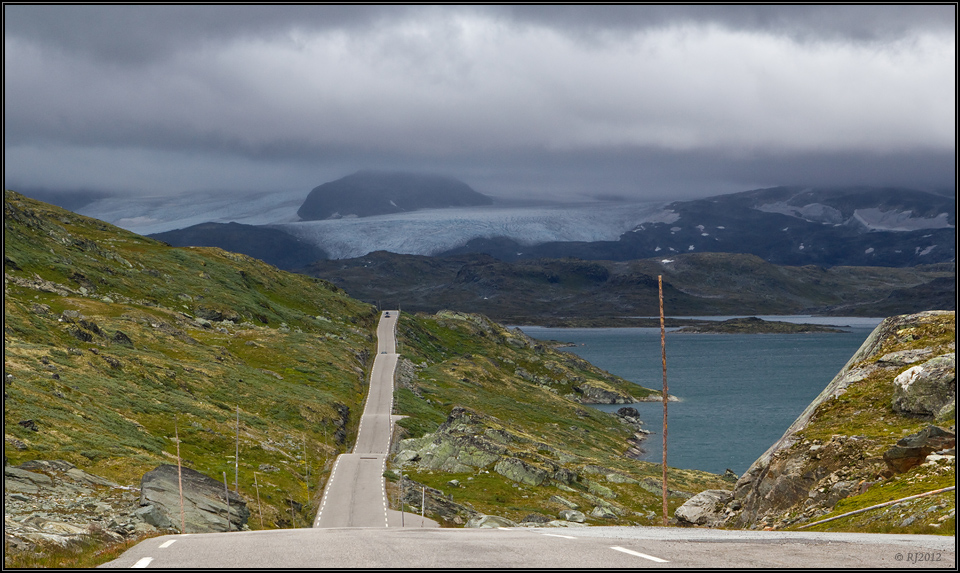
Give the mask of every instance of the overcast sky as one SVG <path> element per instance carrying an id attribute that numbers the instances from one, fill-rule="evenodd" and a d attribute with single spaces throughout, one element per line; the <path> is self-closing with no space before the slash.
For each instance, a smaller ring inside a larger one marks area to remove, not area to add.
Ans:
<path id="1" fill-rule="evenodd" d="M 685 198 L 778 185 L 898 185 L 921 189 L 954 189 L 956 147 L 956 15 L 954 6 L 565 6 L 561 7 L 459 6 L 4 6 L 4 183 L 7 188 L 84 189 L 130 194 L 153 194 L 213 190 L 304 191 L 362 168 L 428 171 L 457 176 L 485 194 L 528 198 L 610 195 L 656 199 Z"/>

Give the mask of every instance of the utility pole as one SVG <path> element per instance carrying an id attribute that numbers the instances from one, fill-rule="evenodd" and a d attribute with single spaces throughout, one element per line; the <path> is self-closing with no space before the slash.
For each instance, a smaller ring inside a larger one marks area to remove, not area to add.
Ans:
<path id="1" fill-rule="evenodd" d="M 659 304 L 661 339 L 663 378 L 662 400 L 663 406 L 663 426 L 662 430 L 663 434 L 662 457 L 662 514 L 663 526 L 666 526 L 668 521 L 668 510 L 667 495 L 668 491 L 667 482 L 667 409 L 668 397 L 667 372 L 665 346 L 665 334 L 663 300 L 663 296 L 662 275 L 658 275 Z"/>

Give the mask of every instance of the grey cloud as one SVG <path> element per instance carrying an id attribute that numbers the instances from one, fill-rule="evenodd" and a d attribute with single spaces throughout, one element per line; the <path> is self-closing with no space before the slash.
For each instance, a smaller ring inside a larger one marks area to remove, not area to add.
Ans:
<path id="1" fill-rule="evenodd" d="M 715 25 L 737 30 L 787 35 L 802 41 L 819 40 L 876 41 L 897 39 L 921 29 L 949 33 L 955 30 L 956 7 L 952 5 L 827 5 L 702 5 L 568 6 L 503 6 L 495 8 L 511 20 L 555 27 L 579 34 L 590 35 L 609 31 L 630 32 L 646 29 L 688 24 L 693 25 Z"/>
<path id="2" fill-rule="evenodd" d="M 110 6 L 98 5 L 8 5 L 4 7 L 5 36 L 24 39 L 72 53 L 81 53 L 100 60 L 136 65 L 167 57 L 171 53 L 200 47 L 216 42 L 243 39 L 284 37 L 295 31 L 353 30 L 419 20 L 440 14 L 480 15 L 497 18 L 505 24 L 546 26 L 575 36 L 592 37 L 614 33 L 628 33 L 683 24 L 714 25 L 740 30 L 788 35 L 799 40 L 822 40 L 876 41 L 894 39 L 922 30 L 951 33 L 955 30 L 956 7 L 952 5 L 791 5 L 769 6 L 743 5 L 718 5 L 496 6 L 447 6 L 241 5 L 237 6 L 169 5 Z"/>
<path id="3" fill-rule="evenodd" d="M 5 185 L 154 192 L 212 188 L 259 189 L 306 189 L 361 168 L 426 169 L 461 177 L 485 192 L 504 195 L 558 195 L 691 196 L 783 184 L 885 184 L 918 187 L 953 187 L 955 146 L 955 6 L 945 6 L 360 6 L 6 6 L 5 15 Z"/>

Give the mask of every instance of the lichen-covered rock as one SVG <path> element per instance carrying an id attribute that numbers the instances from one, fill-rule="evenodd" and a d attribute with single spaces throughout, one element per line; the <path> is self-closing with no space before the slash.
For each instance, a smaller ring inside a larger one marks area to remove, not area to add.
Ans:
<path id="1" fill-rule="evenodd" d="M 733 492 L 728 490 L 705 490 L 689 499 L 675 511 L 675 516 L 680 524 L 697 525 L 714 525 L 722 521 L 725 504 L 733 499 Z"/>
<path id="2" fill-rule="evenodd" d="M 945 354 L 931 359 L 922 364 L 909 368 L 894 379 L 895 389 L 892 405 L 894 411 L 914 415 L 935 417 L 951 403 L 955 403 L 956 393 L 955 358 L 954 354 Z"/>
<path id="3" fill-rule="evenodd" d="M 506 457 L 497 462 L 493 470 L 513 481 L 533 486 L 541 485 L 547 478 L 547 472 L 516 458 Z"/>
<path id="4" fill-rule="evenodd" d="M 509 519 L 503 517 L 491 515 L 479 515 L 472 518 L 466 523 L 465 528 L 495 528 L 518 527 L 517 523 Z"/>
<path id="5" fill-rule="evenodd" d="M 558 515 L 559 518 L 565 521 L 569 521 L 579 523 L 585 523 L 586 516 L 581 512 L 574 509 L 568 509 L 566 510 L 561 510 Z"/>
<path id="6" fill-rule="evenodd" d="M 184 520 L 187 532 L 193 533 L 226 531 L 229 513 L 229 531 L 238 531 L 245 528 L 250 514 L 242 497 L 234 491 L 229 491 L 229 508 L 225 498 L 224 483 L 189 468 L 182 468 Z M 172 465 L 162 465 L 145 474 L 141 480 L 140 506 L 152 505 L 179 529 L 180 523 L 180 498 L 177 467 Z"/>
<path id="7" fill-rule="evenodd" d="M 134 534 L 157 531 L 155 527 L 143 521 L 141 516 L 135 513 L 137 505 L 135 490 L 117 485 L 109 480 L 88 473 L 63 460 L 32 460 L 15 467 L 5 465 L 4 480 L 5 546 L 8 552 L 42 550 L 43 546 L 54 544 L 62 547 L 95 539 L 99 541 L 119 542 Z"/>

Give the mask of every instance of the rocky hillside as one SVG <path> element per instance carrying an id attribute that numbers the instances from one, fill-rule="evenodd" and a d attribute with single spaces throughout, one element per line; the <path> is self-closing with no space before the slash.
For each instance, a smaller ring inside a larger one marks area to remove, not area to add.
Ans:
<path id="1" fill-rule="evenodd" d="M 931 311 L 917 314 L 891 317 L 879 325 L 849 362 L 776 443 L 747 470 L 733 488 L 701 493 L 676 512 L 679 520 L 700 525 L 759 528 L 795 528 L 850 511 L 954 485 L 956 477 L 955 441 L 956 395 L 955 360 L 955 312 Z M 955 492 L 949 492 L 816 525 L 815 530 L 835 530 L 955 534 Z"/>
<path id="2" fill-rule="evenodd" d="M 392 213 L 415 211 L 420 209 L 465 206 L 487 205 L 492 203 L 492 199 L 474 190 L 467 184 L 451 177 L 430 174 L 372 171 L 359 172 L 321 185 L 312 190 L 297 213 L 302 220 L 313 220 L 348 217 L 362 217 Z"/>
<path id="3" fill-rule="evenodd" d="M 508 324 L 564 325 L 604 319 L 615 326 L 620 316 L 658 316 L 657 276 L 663 275 L 665 304 L 667 315 L 812 314 L 875 316 L 878 310 L 900 313 L 916 312 L 933 308 L 955 308 L 955 264 L 946 263 L 913 268 L 778 266 L 752 255 L 717 253 L 690 254 L 622 262 L 567 259 L 544 259 L 503 262 L 486 255 L 462 255 L 443 257 L 400 255 L 380 251 L 357 259 L 318 261 L 303 271 L 335 283 L 356 298 L 402 306 L 406 309 L 433 312 L 445 308 L 481 313 Z"/>

